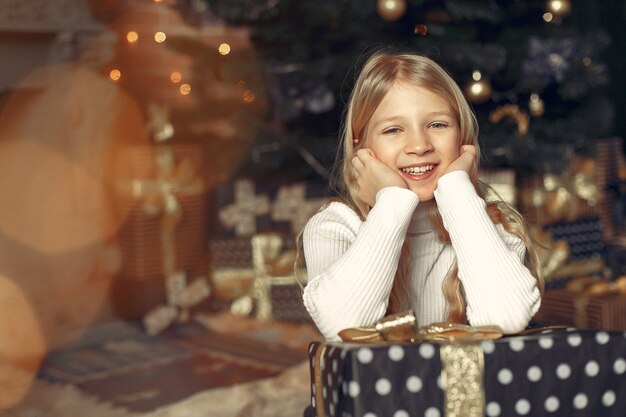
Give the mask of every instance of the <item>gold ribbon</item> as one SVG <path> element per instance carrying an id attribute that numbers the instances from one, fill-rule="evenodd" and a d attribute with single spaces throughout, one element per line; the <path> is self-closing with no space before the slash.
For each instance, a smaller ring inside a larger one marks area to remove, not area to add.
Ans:
<path id="1" fill-rule="evenodd" d="M 502 330 L 497 326 L 479 326 L 475 327 L 463 324 L 449 323 L 435 323 L 418 328 L 416 318 L 411 310 L 384 317 L 376 326 L 351 328 L 340 331 L 339 336 L 344 342 L 373 343 L 386 341 L 393 342 L 420 342 L 430 340 L 451 341 L 455 340 L 472 341 L 501 338 L 503 334 Z"/>
<path id="2" fill-rule="evenodd" d="M 587 309 L 590 299 L 595 298 L 599 298 L 617 294 L 626 295 L 626 275 L 618 278 L 614 281 L 602 280 L 589 277 L 583 277 L 577 278 L 569 282 L 565 288 L 574 294 L 573 304 L 574 308 L 574 323 L 577 328 L 586 328 L 588 324 Z"/>
<path id="3" fill-rule="evenodd" d="M 435 323 L 418 329 L 416 318 L 412 310 L 384 317 L 376 326 L 351 328 L 340 331 L 339 335 L 344 342 L 361 343 L 402 342 L 421 342 L 425 341 L 448 342 L 441 345 L 440 354 L 442 365 L 442 376 L 444 383 L 444 412 L 446 417 L 484 417 L 484 360 L 481 346 L 477 342 L 483 340 L 498 339 L 504 334 L 498 326 L 480 326 L 476 327 L 453 323 Z M 316 413 L 317 417 L 324 417 L 324 406 L 322 372 L 322 361 L 327 345 L 323 343 L 316 349 L 314 359 L 313 380 L 315 388 Z"/>
<path id="4" fill-rule="evenodd" d="M 595 207 L 600 196 L 596 181 L 596 168 L 594 159 L 583 159 L 575 157 L 567 171 L 561 174 L 544 173 L 541 186 L 522 190 L 521 195 L 522 204 L 528 207 L 532 207 L 538 210 L 538 221 L 542 224 L 552 223 L 565 220 L 570 221 L 577 219 L 585 207 Z"/>
<path id="5" fill-rule="evenodd" d="M 481 346 L 475 343 L 453 343 L 440 346 L 440 355 L 442 366 L 442 384 L 444 388 L 444 417 L 483 417 L 485 400 L 484 383 L 484 356 Z"/>

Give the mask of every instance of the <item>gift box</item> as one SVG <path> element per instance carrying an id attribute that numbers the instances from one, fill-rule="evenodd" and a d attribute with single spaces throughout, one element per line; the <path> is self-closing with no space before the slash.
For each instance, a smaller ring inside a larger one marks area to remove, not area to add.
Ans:
<path id="1" fill-rule="evenodd" d="M 621 276 L 626 275 L 626 238 L 621 238 L 610 242 L 606 245 L 604 257 L 606 266 L 610 270 L 611 274 L 614 278 Z"/>
<path id="2" fill-rule="evenodd" d="M 612 331 L 626 331 L 626 277 L 613 281 L 585 278 L 581 278 L 570 282 L 566 287 L 546 291 L 542 299 L 542 306 L 534 318 L 538 322 L 545 325 L 560 324 L 592 329 Z"/>
<path id="3" fill-rule="evenodd" d="M 493 340 L 473 341 L 438 341 L 378 343 L 313 342 L 309 349 L 311 380 L 311 406 L 304 415 L 314 416 L 482 416 L 608 416 L 623 416 L 626 405 L 626 338 L 623 333 L 568 329 L 560 329 Z"/>
<path id="4" fill-rule="evenodd" d="M 596 156 L 597 164 L 597 178 L 598 190 L 601 192 L 598 204 L 598 211 L 603 227 L 603 237 L 605 241 L 610 241 L 626 231 L 623 229 L 624 223 L 624 215 L 623 196 L 620 191 L 623 191 L 623 182 L 626 178 L 626 163 L 624 160 L 624 153 L 622 139 L 618 137 L 614 137 L 598 141 Z"/>
<path id="5" fill-rule="evenodd" d="M 300 284 L 304 285 L 307 279 L 305 269 L 301 268 L 296 276 L 293 269 L 296 252 L 292 242 L 284 238 L 282 233 L 259 233 L 248 239 L 229 239 L 215 240 L 210 243 L 211 262 L 210 273 L 213 290 L 210 307 L 215 311 L 229 309 L 232 313 L 243 316 L 252 315 L 261 320 L 276 320 L 298 323 L 311 322 L 311 319 L 303 304 Z"/>
<path id="6" fill-rule="evenodd" d="M 585 159 L 574 156 L 568 169 L 560 173 L 544 172 L 517 178 L 518 185 L 517 208 L 527 221 L 532 225 L 543 226 L 561 222 L 572 222 L 582 218 L 598 216 L 598 203 L 602 196 L 596 173 L 596 161 L 592 159 Z"/>
<path id="7" fill-rule="evenodd" d="M 282 283 L 276 282 L 269 287 L 272 310 L 272 317 L 276 320 L 297 323 L 312 323 L 312 320 L 303 303 L 302 296 L 302 289 L 297 283 L 292 280 Z"/>
<path id="8" fill-rule="evenodd" d="M 121 272 L 113 291 L 114 305 L 123 318 L 136 318 L 164 300 L 167 295 L 167 281 L 174 273 L 182 272 L 191 280 L 207 273 L 206 244 L 208 232 L 208 212 L 209 206 L 207 180 L 201 174 L 204 163 L 203 153 L 199 145 L 186 144 L 182 145 L 130 145 L 120 149 L 115 157 L 114 185 L 117 215 L 122 219 L 117 239 L 122 250 L 122 263 Z"/>

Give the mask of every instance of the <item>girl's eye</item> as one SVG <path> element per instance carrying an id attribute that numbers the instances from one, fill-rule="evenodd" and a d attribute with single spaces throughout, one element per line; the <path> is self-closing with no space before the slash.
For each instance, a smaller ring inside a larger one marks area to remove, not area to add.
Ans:
<path id="1" fill-rule="evenodd" d="M 401 129 L 397 127 L 394 127 L 386 129 L 383 132 L 383 134 L 393 134 L 401 132 Z"/>
<path id="2" fill-rule="evenodd" d="M 438 129 L 441 128 L 445 128 L 447 125 L 445 123 L 441 122 L 435 122 L 428 125 L 432 128 Z"/>

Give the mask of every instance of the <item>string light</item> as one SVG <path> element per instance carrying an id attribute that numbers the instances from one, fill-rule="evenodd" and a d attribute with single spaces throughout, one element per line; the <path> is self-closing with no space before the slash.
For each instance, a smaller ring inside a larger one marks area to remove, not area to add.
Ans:
<path id="1" fill-rule="evenodd" d="M 110 79 L 114 81 L 118 81 L 121 77 L 121 71 L 117 69 L 112 69 L 109 74 Z"/>
<path id="2" fill-rule="evenodd" d="M 139 36 L 137 32 L 133 31 L 129 31 L 126 36 L 127 41 L 130 43 L 134 43 L 138 41 Z"/>
<path id="3" fill-rule="evenodd" d="M 154 40 L 158 43 L 163 43 L 166 39 L 166 35 L 164 32 L 158 31 L 160 32 L 156 32 L 154 36 Z"/>
<path id="4" fill-rule="evenodd" d="M 221 55 L 226 55 L 230 53 L 231 49 L 230 45 L 226 43 L 223 43 L 219 45 L 218 50 Z"/>
<path id="5" fill-rule="evenodd" d="M 185 84 L 181 84 L 179 88 L 179 91 L 181 95 L 189 95 L 191 92 L 191 85 L 186 83 Z"/>
<path id="6" fill-rule="evenodd" d="M 245 90 L 242 96 L 244 102 L 249 103 L 253 102 L 255 99 L 256 98 L 254 94 L 251 90 Z"/>
<path id="7" fill-rule="evenodd" d="M 182 74 L 178 71 L 173 71 L 170 75 L 170 81 L 173 83 L 179 83 L 182 79 Z"/>

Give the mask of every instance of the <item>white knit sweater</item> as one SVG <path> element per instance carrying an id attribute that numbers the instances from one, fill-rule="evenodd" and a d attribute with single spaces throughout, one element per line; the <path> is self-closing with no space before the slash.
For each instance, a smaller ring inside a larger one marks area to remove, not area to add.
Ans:
<path id="1" fill-rule="evenodd" d="M 426 205 L 419 206 L 418 197 L 412 191 L 395 187 L 383 188 L 376 197 L 376 202 L 365 221 L 361 221 L 358 215 L 344 203 L 334 202 L 311 218 L 304 230 L 303 243 L 309 281 L 304 291 L 303 297 L 306 308 L 323 335 L 330 340 L 338 340 L 338 332 L 344 328 L 373 325 L 384 316 L 403 243 L 406 237 L 411 253 L 411 307 L 416 315 L 420 326 L 446 320 L 446 303 L 443 296 L 442 283 L 456 257 L 467 303 L 467 320 L 472 325 L 499 325 L 506 334 L 524 329 L 540 306 L 540 294 L 536 280 L 523 264 L 525 246 L 517 236 L 508 233 L 499 225 L 494 225 L 485 210 L 486 204 L 477 194 L 466 172 L 455 171 L 440 178 L 434 195 L 445 226 L 451 237 L 451 244 L 443 245 L 428 218 Z"/>

